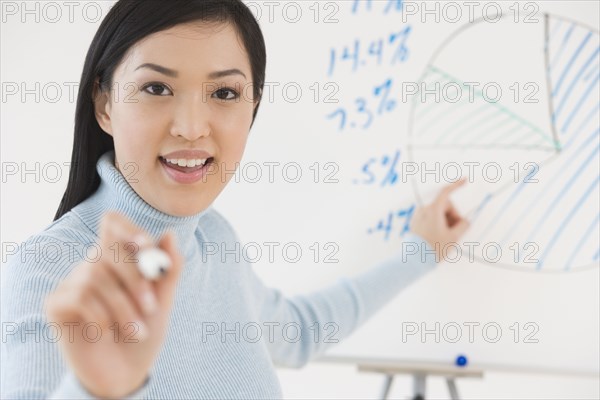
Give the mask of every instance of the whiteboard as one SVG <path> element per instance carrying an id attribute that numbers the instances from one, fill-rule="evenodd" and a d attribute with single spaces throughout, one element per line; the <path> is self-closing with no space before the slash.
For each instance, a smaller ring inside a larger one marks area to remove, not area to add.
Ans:
<path id="1" fill-rule="evenodd" d="M 599 230 L 598 150 L 600 118 L 598 72 L 598 3 L 590 2 L 523 3 L 517 8 L 511 2 L 481 3 L 469 17 L 467 6 L 458 2 L 463 17 L 455 21 L 454 6 L 439 2 L 438 13 L 424 14 L 421 4 L 405 2 L 399 12 L 394 1 L 347 1 L 321 6 L 318 18 L 312 2 L 302 2 L 302 18 L 296 23 L 288 21 L 294 13 L 269 15 L 263 6 L 261 24 L 267 41 L 268 57 L 267 81 L 271 83 L 272 100 L 262 104 L 234 185 L 229 185 L 216 203 L 238 231 L 260 276 L 270 285 L 281 288 L 288 294 L 305 293 L 335 281 L 337 277 L 366 271 L 398 250 L 414 207 L 430 201 L 439 188 L 459 171 L 471 181 L 452 198 L 459 209 L 473 221 L 464 241 L 479 243 L 471 252 L 465 248 L 458 262 L 440 264 L 439 268 L 407 289 L 347 339 L 332 348 L 327 354 L 453 362 L 457 355 L 465 354 L 471 363 L 550 367 L 578 371 L 598 371 L 599 354 Z M 266 242 L 281 243 L 270 260 L 266 254 Z M 413 168 L 437 170 L 437 175 L 411 174 Z M 337 22 L 325 23 L 326 15 L 335 15 Z M 423 87 L 431 91 L 423 100 Z"/>
<path id="2" fill-rule="evenodd" d="M 264 97 L 239 170 L 214 205 L 231 222 L 254 261 L 256 271 L 265 282 L 291 296 L 331 284 L 338 278 L 363 272 L 397 252 L 415 206 L 429 202 L 444 182 L 408 174 L 410 164 L 433 169 L 438 162 L 445 179 L 453 173 L 450 163 L 457 163 L 466 175 L 468 162 L 491 165 L 484 178 L 481 167 L 468 177 L 474 180 L 452 197 L 457 207 L 474 221 L 464 241 L 502 244 L 502 256 L 494 261 L 493 247 L 484 257 L 479 246 L 473 253 L 474 260 L 443 264 L 404 291 L 345 341 L 331 348 L 330 354 L 398 358 L 452 362 L 458 354 L 465 354 L 471 363 L 553 367 L 598 372 L 599 344 L 598 187 L 598 59 L 593 50 L 598 47 L 599 4 L 591 1 L 513 2 L 477 2 L 471 12 L 465 2 L 429 2 L 427 14 L 421 1 L 366 1 L 276 2 L 245 1 L 258 16 L 267 44 L 268 62 Z M 18 242 L 50 224 L 66 185 L 70 156 L 75 102 L 69 93 L 80 77 L 84 54 L 101 20 L 90 18 L 55 24 L 50 21 L 11 18 L 1 27 L 3 81 L 62 90 L 58 101 L 51 101 L 51 92 L 37 101 L 16 94 L 3 99 L 1 125 L 2 166 L 57 162 L 63 173 L 54 180 L 3 174 L 1 240 Z M 445 99 L 420 101 L 413 89 L 438 83 Z M 457 87 L 464 93 L 466 83 L 475 83 L 472 100 L 450 101 Z M 434 334 L 401 336 L 414 326 Z M 70 43 L 58 62 L 56 52 L 57 43 Z M 501 179 L 491 182 L 495 164 L 500 165 Z M 278 243 L 271 259 L 265 243 Z M 28 219 L 13 211 L 15 207 L 28 210 Z M 496 88 L 503 90 L 498 102 L 493 102 Z M 462 329 L 462 337 L 454 342 L 457 325 Z M 110 2 L 89 2 L 107 9 Z M 534 249 L 522 247 L 530 242 L 540 245 Z M 469 341 L 469 325 L 474 327 L 473 340 Z"/>

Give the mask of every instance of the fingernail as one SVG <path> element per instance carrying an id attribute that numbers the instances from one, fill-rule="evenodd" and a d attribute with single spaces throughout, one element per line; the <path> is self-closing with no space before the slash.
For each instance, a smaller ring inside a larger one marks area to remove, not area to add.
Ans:
<path id="1" fill-rule="evenodd" d="M 157 308 L 157 301 L 155 295 L 149 290 L 147 290 L 143 292 L 142 299 L 142 303 L 144 310 L 144 312 L 148 315 L 149 315 L 155 312 Z"/>

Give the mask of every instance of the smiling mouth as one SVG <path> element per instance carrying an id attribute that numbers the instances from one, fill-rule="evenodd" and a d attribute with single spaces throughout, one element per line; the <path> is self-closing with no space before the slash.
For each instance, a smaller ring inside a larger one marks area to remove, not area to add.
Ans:
<path id="1" fill-rule="evenodd" d="M 181 159 L 175 160 L 170 159 L 168 160 L 161 156 L 159 156 L 160 162 L 167 167 L 184 173 L 192 173 L 204 168 L 207 168 L 210 164 L 214 162 L 214 156 L 204 160 L 186 160 Z"/>

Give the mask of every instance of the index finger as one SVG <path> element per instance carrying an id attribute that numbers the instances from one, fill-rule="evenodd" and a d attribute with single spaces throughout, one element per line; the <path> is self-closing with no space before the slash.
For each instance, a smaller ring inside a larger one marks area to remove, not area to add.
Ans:
<path id="1" fill-rule="evenodd" d="M 102 219 L 100 226 L 100 245 L 108 249 L 110 246 L 117 245 L 125 250 L 128 255 L 136 252 L 141 248 L 150 246 L 151 242 L 149 235 L 140 228 L 134 224 L 126 216 L 114 211 L 107 211 Z M 116 262 L 120 260 L 113 260 Z"/>
<path id="2" fill-rule="evenodd" d="M 151 285 L 144 278 L 136 264 L 136 255 L 140 249 L 151 246 L 149 235 L 123 215 L 112 211 L 105 214 L 102 222 L 100 232 L 102 249 L 106 251 L 102 256 L 106 267 L 137 302 L 141 310 L 148 314 L 152 314 L 156 307 L 156 301 Z M 114 251 L 118 248 L 122 251 Z"/>
<path id="3" fill-rule="evenodd" d="M 436 198 L 434 202 L 440 206 L 444 206 L 448 203 L 448 198 L 452 192 L 462 186 L 466 183 L 466 179 L 464 177 L 450 184 L 445 186 L 440 192 Z"/>

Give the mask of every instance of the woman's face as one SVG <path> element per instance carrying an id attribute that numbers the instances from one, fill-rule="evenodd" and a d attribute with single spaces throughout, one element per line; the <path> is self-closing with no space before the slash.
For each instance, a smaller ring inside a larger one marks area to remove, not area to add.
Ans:
<path id="1" fill-rule="evenodd" d="M 115 164 L 136 192 L 150 205 L 168 214 L 179 216 L 193 215 L 207 208 L 230 180 L 243 154 L 255 105 L 251 83 L 252 75 L 248 57 L 232 26 L 228 24 L 185 24 L 148 36 L 131 48 L 115 71 L 111 91 L 96 99 L 96 117 L 102 129 L 113 137 L 115 146 Z"/>

